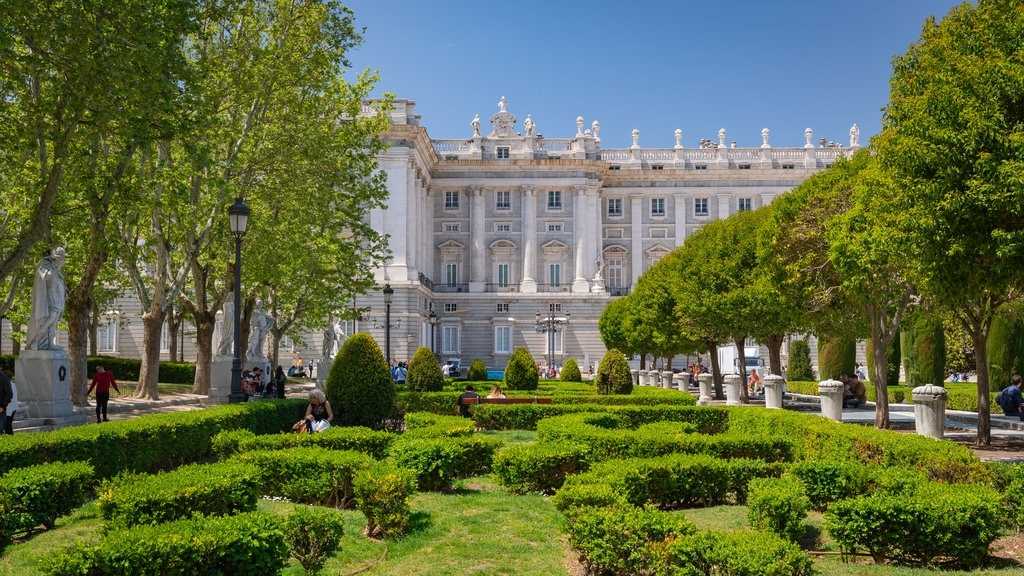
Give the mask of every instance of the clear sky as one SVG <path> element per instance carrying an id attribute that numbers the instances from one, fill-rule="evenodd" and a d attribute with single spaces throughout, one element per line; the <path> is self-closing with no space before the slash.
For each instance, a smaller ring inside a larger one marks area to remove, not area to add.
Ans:
<path id="1" fill-rule="evenodd" d="M 600 121 L 603 147 L 628 146 L 632 128 L 639 128 L 642 147 L 672 147 L 674 128 L 682 128 L 686 147 L 695 146 L 700 138 L 715 138 L 723 126 L 740 147 L 760 145 L 760 129 L 770 127 L 773 146 L 802 146 L 804 127 L 813 128 L 815 135 L 846 143 L 851 123 L 860 124 L 863 144 L 880 129 L 881 108 L 886 104 L 892 57 L 916 40 L 927 15 L 943 16 L 956 2 L 949 0 L 781 0 L 570 1 L 450 1 L 348 0 L 360 25 L 366 27 L 364 44 L 351 55 L 354 67 L 377 69 L 381 75 L 380 89 L 414 101 L 433 138 L 465 138 L 471 134 L 469 124 L 475 112 L 480 114 L 484 130 L 500 96 L 505 95 L 520 123 L 530 112 L 540 133 L 550 137 L 568 137 L 575 133 L 575 117 L 583 114 L 588 128 L 594 118 Z"/>

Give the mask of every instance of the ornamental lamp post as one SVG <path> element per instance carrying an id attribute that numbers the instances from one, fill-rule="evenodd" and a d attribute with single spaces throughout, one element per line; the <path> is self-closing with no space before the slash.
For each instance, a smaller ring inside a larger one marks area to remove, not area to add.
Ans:
<path id="1" fill-rule="evenodd" d="M 436 355 L 435 345 L 436 341 L 435 332 L 436 326 L 438 322 L 438 317 L 435 311 L 431 309 L 428 316 L 428 321 L 430 325 L 430 339 L 431 337 L 430 346 L 431 352 Z"/>
<path id="2" fill-rule="evenodd" d="M 385 345 L 387 362 L 390 370 L 391 362 L 391 342 L 390 338 L 391 322 L 391 305 L 394 291 L 390 284 L 386 283 L 383 289 L 383 294 L 385 306 Z"/>
<path id="3" fill-rule="evenodd" d="M 238 197 L 228 211 L 230 229 L 235 241 L 234 291 L 233 324 L 233 357 L 232 362 L 231 385 L 229 399 L 230 403 L 243 402 L 247 399 L 241 390 L 241 351 L 240 347 L 241 329 L 241 278 L 242 256 L 242 241 L 246 232 L 250 210 L 248 206 L 242 198 Z"/>
<path id="4" fill-rule="evenodd" d="M 536 329 L 538 333 L 545 333 L 547 337 L 547 364 L 549 372 L 553 367 L 553 359 L 555 344 L 555 334 L 570 322 L 570 314 L 566 313 L 564 317 L 557 317 L 554 312 L 553 305 L 549 305 L 549 311 L 546 316 L 542 316 L 540 312 L 535 313 Z"/>

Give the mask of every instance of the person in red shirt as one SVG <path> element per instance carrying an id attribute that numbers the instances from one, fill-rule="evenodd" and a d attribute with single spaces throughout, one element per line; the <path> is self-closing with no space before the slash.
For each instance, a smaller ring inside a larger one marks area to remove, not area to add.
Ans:
<path id="1" fill-rule="evenodd" d="M 103 366 L 98 365 L 90 386 L 87 392 L 87 397 L 95 387 L 96 393 L 96 413 L 97 423 L 104 421 L 108 421 L 107 414 L 107 407 L 110 395 L 109 391 L 112 386 L 117 392 L 120 392 L 112 373 L 105 370 Z"/>

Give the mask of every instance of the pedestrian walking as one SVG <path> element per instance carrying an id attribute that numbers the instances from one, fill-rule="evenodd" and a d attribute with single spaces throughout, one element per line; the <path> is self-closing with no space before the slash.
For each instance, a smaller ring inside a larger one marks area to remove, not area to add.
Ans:
<path id="1" fill-rule="evenodd" d="M 3 420 L 0 433 L 13 435 L 13 422 L 14 416 L 17 406 L 17 390 L 15 384 L 3 370 L 0 370 L 0 409 L 0 416 Z"/>
<path id="2" fill-rule="evenodd" d="M 97 365 L 96 370 L 87 393 L 87 397 L 95 387 L 96 407 L 96 423 L 109 421 L 107 416 L 108 404 L 110 396 L 109 388 L 113 387 L 115 391 L 120 392 L 112 373 L 108 371 L 101 365 Z"/>

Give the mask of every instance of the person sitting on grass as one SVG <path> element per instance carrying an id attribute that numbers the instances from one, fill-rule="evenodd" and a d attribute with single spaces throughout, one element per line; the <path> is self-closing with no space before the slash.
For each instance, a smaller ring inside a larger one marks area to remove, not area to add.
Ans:
<path id="1" fill-rule="evenodd" d="M 465 401 L 470 400 L 478 400 L 480 397 L 472 385 L 467 385 L 464 392 L 460 396 L 457 401 L 460 415 L 464 417 L 470 417 L 469 404 Z"/>
<path id="2" fill-rule="evenodd" d="M 489 399 L 506 399 L 507 397 L 503 392 L 499 385 L 494 385 L 491 390 L 487 397 Z"/>
<path id="3" fill-rule="evenodd" d="M 309 401 L 303 421 L 297 424 L 295 428 L 297 431 L 309 433 L 322 432 L 330 427 L 330 422 L 334 417 L 333 411 L 323 391 L 314 388 L 309 394 Z"/>
<path id="4" fill-rule="evenodd" d="M 1021 408 L 1024 403 L 1024 396 L 1021 391 L 1022 379 L 1019 374 L 1014 374 L 1011 380 L 1011 384 L 1007 387 L 1000 391 L 996 398 L 996 402 L 1003 410 L 1005 416 L 1017 416 L 1024 422 L 1024 412 Z"/>

